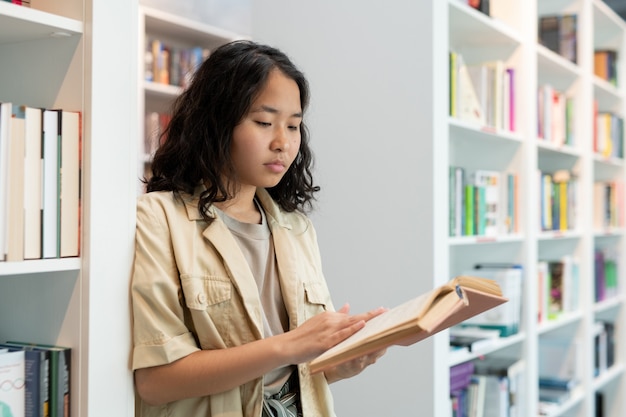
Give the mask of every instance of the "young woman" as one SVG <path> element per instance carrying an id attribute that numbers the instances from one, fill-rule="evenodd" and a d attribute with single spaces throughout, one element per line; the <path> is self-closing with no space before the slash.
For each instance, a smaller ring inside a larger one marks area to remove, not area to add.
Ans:
<path id="1" fill-rule="evenodd" d="M 166 138 L 154 157 L 147 193 L 138 200 L 135 260 L 132 281 L 134 341 L 132 365 L 135 373 L 138 416 L 188 417 L 302 415 L 306 417 L 335 416 L 328 383 L 356 375 L 385 352 L 380 351 L 352 361 L 327 372 L 311 375 L 306 363 L 363 327 L 365 322 L 383 312 L 383 308 L 351 316 L 347 304 L 335 312 L 323 275 L 315 231 L 305 213 L 318 189 L 311 176 L 312 156 L 303 119 L 310 95 L 305 77 L 280 50 L 248 41 L 237 41 L 218 48 L 199 68 L 189 88 L 176 100 Z"/>

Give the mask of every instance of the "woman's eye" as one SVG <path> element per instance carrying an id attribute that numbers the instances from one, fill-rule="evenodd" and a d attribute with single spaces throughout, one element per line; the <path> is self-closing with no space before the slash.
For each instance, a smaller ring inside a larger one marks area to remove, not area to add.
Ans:
<path id="1" fill-rule="evenodd" d="M 259 121 L 256 121 L 257 124 L 264 127 L 268 127 L 271 126 L 271 123 Z"/>
<path id="2" fill-rule="evenodd" d="M 299 130 L 299 126 L 288 126 L 288 129 L 293 131 L 297 131 Z"/>

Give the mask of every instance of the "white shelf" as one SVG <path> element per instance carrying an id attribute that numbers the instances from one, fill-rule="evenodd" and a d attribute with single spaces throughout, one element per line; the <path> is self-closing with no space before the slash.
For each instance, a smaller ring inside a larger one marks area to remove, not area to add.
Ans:
<path id="1" fill-rule="evenodd" d="M 472 352 L 461 350 L 457 352 L 451 352 L 449 364 L 450 367 L 459 364 L 482 357 L 517 344 L 523 343 L 525 341 L 526 337 L 525 333 L 521 332 L 511 336 L 494 339 L 490 344 L 483 347 Z"/>
<path id="2" fill-rule="evenodd" d="M 20 6 L 4 2 L 0 2 L 0 43 L 11 43 L 29 41 L 37 39 L 58 38 L 75 36 L 83 33 L 83 22 L 56 15 L 27 7 Z"/>
<path id="3" fill-rule="evenodd" d="M 211 47 L 234 40 L 241 39 L 247 39 L 248 37 L 214 26 L 202 23 L 195 20 L 184 18 L 171 13 L 165 12 L 154 8 L 143 6 L 141 10 L 145 17 L 145 28 L 146 32 L 159 34 L 169 39 L 174 39 L 180 42 L 192 44 L 202 44 Z"/>
<path id="4" fill-rule="evenodd" d="M 63 258 L 59 259 L 53 259 L 31 260 L 19 262 L 4 262 L 0 263 L 0 278 L 19 275 L 30 274 L 44 274 L 50 272 L 79 271 L 81 268 L 81 258 Z"/>

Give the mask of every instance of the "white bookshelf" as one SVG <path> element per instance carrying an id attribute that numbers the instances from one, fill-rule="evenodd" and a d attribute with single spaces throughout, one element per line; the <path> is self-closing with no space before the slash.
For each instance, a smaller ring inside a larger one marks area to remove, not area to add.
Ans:
<path id="1" fill-rule="evenodd" d="M 140 181 L 145 173 L 149 173 L 149 167 L 151 156 L 145 147 L 146 126 L 145 117 L 149 112 L 168 113 L 173 100 L 182 92 L 182 87 L 145 80 L 146 62 L 143 51 L 148 47 L 146 43 L 153 39 L 158 39 L 168 46 L 187 47 L 199 46 L 211 50 L 216 48 L 220 45 L 238 39 L 245 39 L 250 37 L 229 30 L 166 11 L 153 7 L 141 5 L 139 9 L 139 43 L 142 49 L 139 55 L 138 70 L 139 85 L 143 87 L 138 101 L 140 134 L 139 145 L 138 177 Z M 138 193 L 142 193 L 144 189 L 144 184 L 138 181 Z"/>
<path id="2" fill-rule="evenodd" d="M 0 1 L 0 100 L 37 107 L 77 110 L 82 113 L 83 166 L 82 173 L 81 258 L 31 260 L 22 262 L 0 262 L 0 340 L 20 340 L 72 347 L 71 378 L 71 414 L 75 416 L 130 416 L 134 414 L 132 377 L 128 364 L 130 333 L 128 298 L 128 283 L 133 243 L 135 187 L 127 180 L 135 174 L 136 147 L 128 147 L 128 137 L 136 136 L 136 81 L 127 70 L 129 64 L 116 61 L 112 56 L 136 56 L 136 7 L 123 1 L 64 0 L 55 2 L 33 0 L 31 9 Z"/>
<path id="3" fill-rule="evenodd" d="M 624 71 L 626 27 L 621 19 L 600 0 L 539 0 L 527 2 L 491 0 L 491 18 L 456 0 L 422 2 L 384 7 L 355 0 L 340 8 L 318 3 L 297 8 L 288 1 L 254 0 L 254 37 L 285 49 L 308 75 L 312 86 L 312 105 L 308 121 L 318 162 L 316 174 L 323 191 L 319 211 L 315 216 L 328 282 L 337 304 L 348 300 L 356 311 L 403 299 L 402 294 L 420 292 L 485 261 L 522 264 L 524 271 L 522 326 L 520 333 L 481 351 L 480 355 L 509 356 L 525 359 L 524 416 L 538 415 L 539 340 L 558 334 L 581 341 L 580 386 L 568 402 L 550 411 L 550 416 L 594 416 L 596 391 L 605 394 L 605 416 L 624 416 L 624 349 L 626 345 L 624 293 L 626 270 L 622 261 L 618 267 L 620 296 L 598 303 L 594 301 L 594 248 L 612 248 L 624 260 L 626 247 L 624 227 L 593 228 L 593 184 L 597 181 L 626 179 L 624 159 L 593 154 L 593 101 L 597 98 L 600 108 L 625 116 L 626 82 Z M 409 349 L 393 349 L 375 367 L 353 380 L 334 387 L 337 412 L 358 415 L 382 415 L 381 398 L 403 398 L 393 403 L 394 414 L 448 417 L 448 367 L 476 357 L 444 353 L 448 335 L 444 333 Z M 454 165 L 518 173 L 521 216 L 517 233 L 487 237 L 448 235 L 448 167 Z M 448 52 L 451 48 L 462 53 L 466 61 L 502 60 L 516 69 L 515 132 L 478 126 L 448 117 Z M 537 262 L 546 259 L 557 259 L 567 254 L 578 257 L 580 268 L 580 308 L 547 322 L 537 323 Z M 569 169 L 577 176 L 579 190 L 574 227 L 564 231 L 541 231 L 539 219 L 539 186 L 536 180 L 536 170 Z M 547 82 L 575 97 L 575 142 L 571 145 L 556 145 L 537 138 L 537 87 Z M 578 17 L 577 63 L 573 63 L 538 44 L 538 16 L 550 14 L 576 13 Z M 617 327 L 616 365 L 597 376 L 593 369 L 593 323 L 598 319 L 613 321 Z M 621 64 L 617 88 L 593 75 L 593 52 L 595 48 L 617 48 Z M 307 15 L 313 23 L 288 23 L 288 16 Z"/>

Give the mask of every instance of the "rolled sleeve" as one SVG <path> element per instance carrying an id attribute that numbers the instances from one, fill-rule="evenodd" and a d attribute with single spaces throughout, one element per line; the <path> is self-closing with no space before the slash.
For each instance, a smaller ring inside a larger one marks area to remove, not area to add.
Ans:
<path id="1" fill-rule="evenodd" d="M 133 335 L 134 343 L 132 363 L 133 369 L 160 365 L 170 363 L 199 349 L 194 337 L 185 322 L 185 314 L 181 303 L 180 280 L 169 230 L 166 226 L 167 218 L 163 209 L 154 199 L 140 198 L 137 207 L 137 222 L 134 266 L 131 281 L 131 294 L 133 309 Z"/>

